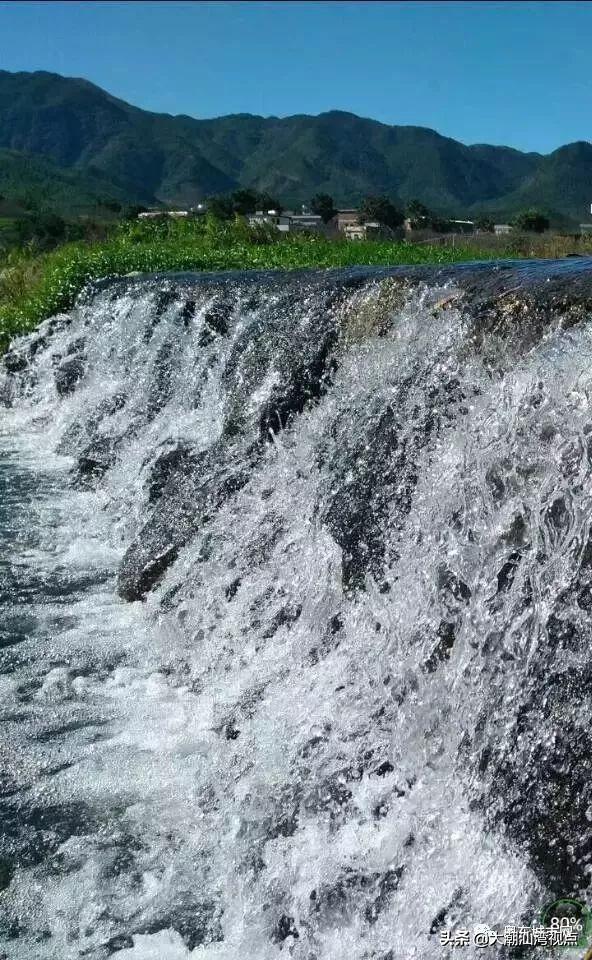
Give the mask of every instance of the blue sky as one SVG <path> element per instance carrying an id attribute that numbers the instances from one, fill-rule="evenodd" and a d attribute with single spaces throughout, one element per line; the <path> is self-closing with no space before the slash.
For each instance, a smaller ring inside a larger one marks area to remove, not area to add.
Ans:
<path id="1" fill-rule="evenodd" d="M 428 126 L 466 143 L 485 142 L 547 152 L 564 143 L 589 138 L 592 97 L 592 3 L 346 2 L 119 3 L 115 2 L 0 2 L 0 67 L 13 71 L 42 69 L 86 78 L 124 99 L 149 110 L 205 117 L 241 112 L 280 116 L 342 109 L 390 123 Z"/>

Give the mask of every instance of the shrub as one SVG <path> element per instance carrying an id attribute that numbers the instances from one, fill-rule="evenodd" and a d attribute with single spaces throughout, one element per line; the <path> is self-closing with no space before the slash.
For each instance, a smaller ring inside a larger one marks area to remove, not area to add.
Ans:
<path id="1" fill-rule="evenodd" d="M 519 213 L 514 219 L 512 223 L 515 230 L 527 232 L 542 233 L 549 228 L 550 224 L 549 220 L 544 214 L 539 211 L 534 209 L 530 209 Z"/>

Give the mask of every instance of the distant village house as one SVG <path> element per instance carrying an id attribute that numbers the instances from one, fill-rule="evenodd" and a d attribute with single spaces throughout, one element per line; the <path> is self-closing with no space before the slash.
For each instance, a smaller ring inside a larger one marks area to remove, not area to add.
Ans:
<path id="1" fill-rule="evenodd" d="M 350 208 L 348 209 L 342 209 L 338 210 L 334 218 L 334 225 L 338 231 L 345 232 L 345 227 L 355 227 L 360 225 L 360 211 L 357 209 Z"/>
<path id="2" fill-rule="evenodd" d="M 246 219 L 250 226 L 265 225 L 274 226 L 280 233 L 299 232 L 310 232 L 336 236 L 340 234 L 347 240 L 358 241 L 372 238 L 391 239 L 396 236 L 396 232 L 377 221 L 364 221 L 358 208 L 348 208 L 338 209 L 335 215 L 328 223 L 324 223 L 321 216 L 313 213 L 303 204 L 300 213 L 293 210 L 259 210 L 247 215 Z M 198 216 L 206 212 L 206 205 L 201 203 L 195 207 L 184 210 L 154 209 L 138 213 L 138 219 L 147 220 L 168 217 L 172 219 L 181 219 Z M 444 231 L 450 233 L 474 233 L 477 229 L 474 221 L 461 219 L 444 220 Z M 421 221 L 408 218 L 404 220 L 403 229 L 407 234 L 422 229 Z M 499 235 L 511 233 L 511 226 L 507 224 L 495 224 L 494 232 Z M 425 229 L 435 233 L 439 231 L 431 226 L 430 220 L 426 216 Z"/>
<path id="3" fill-rule="evenodd" d="M 187 210 L 178 210 L 154 209 L 141 212 L 137 215 L 139 220 L 148 220 L 166 216 L 173 219 L 181 219 L 204 214 L 206 209 L 205 204 L 201 203 Z"/>
<path id="4" fill-rule="evenodd" d="M 281 232 L 289 232 L 290 228 L 290 216 L 286 213 L 279 214 L 277 210 L 257 211 L 255 213 L 247 215 L 247 221 L 251 227 L 264 224 L 274 226 Z"/>
<path id="5" fill-rule="evenodd" d="M 146 211 L 138 213 L 138 219 L 145 220 L 162 218 L 163 217 L 168 217 L 174 219 L 180 219 L 189 217 L 192 213 L 186 210 L 153 210 L 151 211 Z"/>
<path id="6" fill-rule="evenodd" d="M 253 214 L 248 215 L 247 218 L 249 225 L 254 226 L 258 224 L 269 224 L 275 226 L 280 232 L 299 231 L 319 231 L 323 226 L 322 218 L 318 215 L 311 213 L 303 206 L 301 213 L 297 213 L 291 210 L 287 210 L 280 213 L 274 210 L 264 211 L 257 211 Z"/>

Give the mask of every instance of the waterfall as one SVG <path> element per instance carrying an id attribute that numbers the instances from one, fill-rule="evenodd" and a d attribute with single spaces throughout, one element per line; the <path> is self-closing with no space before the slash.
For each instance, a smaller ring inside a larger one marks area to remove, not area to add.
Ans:
<path id="1" fill-rule="evenodd" d="M 0 955 L 9 960 L 279 960 L 405 960 L 449 957 L 442 930 L 535 922 L 545 904 L 567 896 L 585 901 L 592 868 L 591 692 L 592 586 L 592 263 L 583 260 L 552 263 L 193 276 L 131 277 L 95 285 L 74 308 L 14 342 L 0 369 L 0 794 Z M 489 957 L 523 956 L 498 945 Z M 468 944 L 462 957 L 485 955 Z"/>

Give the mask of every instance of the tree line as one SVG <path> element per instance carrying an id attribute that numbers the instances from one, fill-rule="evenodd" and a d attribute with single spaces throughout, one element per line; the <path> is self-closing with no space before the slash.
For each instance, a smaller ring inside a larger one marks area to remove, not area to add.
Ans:
<path id="1" fill-rule="evenodd" d="M 2 231 L 0 246 L 31 246 L 43 250 L 51 249 L 64 243 L 79 240 L 91 242 L 105 238 L 118 220 L 135 220 L 146 208 L 139 205 L 127 205 L 106 199 L 97 203 L 97 215 L 67 219 L 54 210 L 28 209 L 23 215 L 12 220 L 10 228 Z M 360 222 L 377 222 L 393 230 L 400 229 L 407 219 L 413 230 L 428 230 L 439 233 L 453 232 L 455 223 L 433 212 L 420 200 L 412 199 L 403 207 L 386 195 L 373 195 L 364 197 L 359 206 Z M 211 197 L 205 202 L 208 213 L 221 220 L 230 220 L 237 216 L 246 216 L 260 210 L 282 212 L 283 204 L 270 193 L 244 188 L 230 193 Z M 531 208 L 516 215 L 511 224 L 516 231 L 541 233 L 550 227 L 549 220 L 542 212 Z M 318 193 L 310 199 L 310 208 L 326 225 L 337 215 L 337 206 L 332 196 L 326 193 Z M 490 216 L 480 215 L 475 220 L 475 226 L 482 231 L 493 232 L 495 224 Z M 99 206 L 105 210 L 106 217 L 99 215 Z M 0 204 L 6 199 L 0 195 Z"/>
<path id="2" fill-rule="evenodd" d="M 454 230 L 454 221 L 431 211 L 420 199 L 412 199 L 402 208 L 386 195 L 371 195 L 362 199 L 359 208 L 361 222 L 377 222 L 392 229 L 399 229 L 407 219 L 412 230 L 426 229 L 444 233 Z M 266 211 L 273 210 L 280 214 L 284 209 L 280 201 L 268 193 L 246 188 L 232 193 L 210 197 L 207 201 L 207 210 L 219 219 L 231 219 L 237 215 L 249 215 L 261 210 Z M 519 212 L 511 222 L 511 227 L 520 232 L 543 232 L 551 226 L 548 217 L 536 208 Z M 310 209 L 327 224 L 334 218 L 338 211 L 333 197 L 325 193 L 318 193 L 310 199 Z M 486 232 L 494 232 L 494 223 L 492 217 L 481 213 L 474 221 L 476 228 Z"/>

